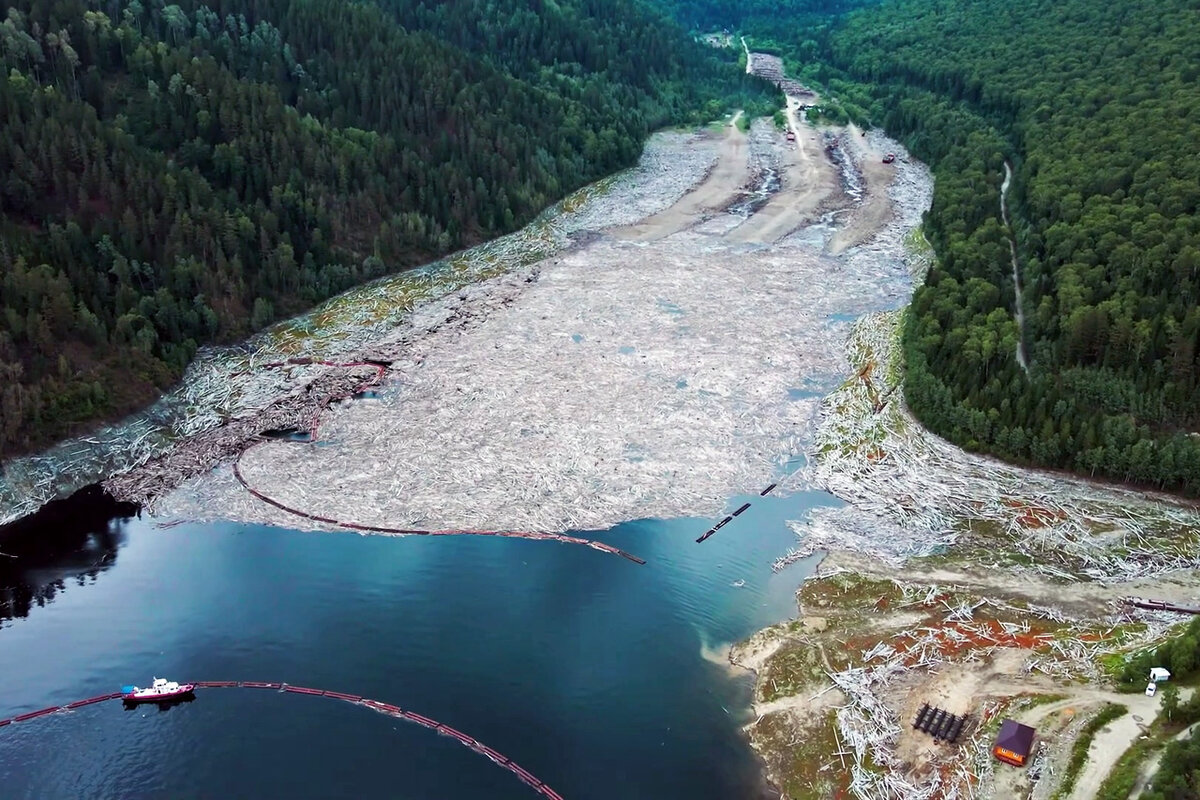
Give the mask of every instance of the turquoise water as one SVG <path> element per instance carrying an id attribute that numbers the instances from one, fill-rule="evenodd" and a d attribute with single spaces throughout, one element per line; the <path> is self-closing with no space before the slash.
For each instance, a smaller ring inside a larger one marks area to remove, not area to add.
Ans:
<path id="1" fill-rule="evenodd" d="M 717 520 L 640 521 L 586 534 L 646 558 L 645 567 L 578 546 L 485 537 L 394 538 L 308 533 L 236 524 L 182 525 L 164 530 L 145 520 L 115 521 L 67 553 L 5 573 L 0 638 L 0 718 L 148 682 L 153 675 L 190 680 L 266 680 L 344 691 L 394 703 L 455 726 L 515 760 L 570 800 L 764 797 L 758 764 L 738 728 L 747 721 L 752 679 L 723 664 L 726 644 L 795 613 L 793 593 L 808 569 L 804 563 L 774 575 L 769 564 L 796 543 L 784 522 L 835 499 L 816 491 L 785 497 L 734 497 L 727 510 L 751 501 L 752 507 L 700 546 L 693 541 Z M 413 725 L 328 699 L 246 690 L 199 690 L 196 701 L 162 711 L 152 706 L 129 712 L 113 702 L 0 728 L 0 783 L 5 798 L 375 797 L 515 800 L 539 796 L 509 773 L 444 737 Z"/>

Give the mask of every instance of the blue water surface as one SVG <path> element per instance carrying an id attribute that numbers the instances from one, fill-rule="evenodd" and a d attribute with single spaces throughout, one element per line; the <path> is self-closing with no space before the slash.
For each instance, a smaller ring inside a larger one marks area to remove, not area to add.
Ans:
<path id="1" fill-rule="evenodd" d="M 106 539 L 110 553 L 22 574 L 0 631 L 0 718 L 148 682 L 154 675 L 183 680 L 263 680 L 344 691 L 394 703 L 454 726 L 505 753 L 570 800 L 695 800 L 766 796 L 758 765 L 739 727 L 747 721 L 752 679 L 724 664 L 727 644 L 795 613 L 794 591 L 808 570 L 804 563 L 774 575 L 769 565 L 797 541 L 784 522 L 835 500 L 822 492 L 730 498 L 729 512 L 748 501 L 753 506 L 701 545 L 694 542 L 716 519 L 643 520 L 585 536 L 601 539 L 648 560 L 645 567 L 580 546 L 487 537 L 397 538 L 302 532 L 233 523 L 189 524 L 161 530 L 148 520 L 113 521 Z M 163 711 L 151 705 L 131 712 L 112 702 L 0 728 L 0 782 L 3 798 L 409 798 L 525 800 L 539 796 L 509 773 L 451 740 L 411 724 L 331 699 L 241 689 L 198 691 L 196 701 Z"/>

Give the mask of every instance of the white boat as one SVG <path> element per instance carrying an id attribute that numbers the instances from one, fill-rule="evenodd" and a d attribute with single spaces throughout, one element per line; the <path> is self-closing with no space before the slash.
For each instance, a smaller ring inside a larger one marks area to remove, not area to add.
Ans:
<path id="1" fill-rule="evenodd" d="M 195 685 L 190 683 L 184 684 L 155 677 L 151 686 L 147 688 L 140 688 L 136 686 L 126 686 L 122 688 L 123 700 L 130 703 L 164 701 L 189 696 L 194 693 Z"/>

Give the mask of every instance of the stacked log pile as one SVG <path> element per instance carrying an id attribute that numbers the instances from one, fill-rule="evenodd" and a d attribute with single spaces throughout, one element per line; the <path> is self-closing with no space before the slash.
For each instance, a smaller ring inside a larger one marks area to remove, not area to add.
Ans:
<path id="1" fill-rule="evenodd" d="M 811 102 L 816 99 L 816 94 L 794 79 L 786 76 L 782 59 L 777 56 L 756 52 L 750 54 L 750 72 L 755 75 L 771 82 L 778 86 L 787 95 Z"/>

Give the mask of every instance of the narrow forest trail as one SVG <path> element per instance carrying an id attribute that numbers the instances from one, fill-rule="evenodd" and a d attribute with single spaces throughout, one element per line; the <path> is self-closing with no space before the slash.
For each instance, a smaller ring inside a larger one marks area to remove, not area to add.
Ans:
<path id="1" fill-rule="evenodd" d="M 1012 271 L 1014 283 L 1015 303 L 1014 312 L 1018 327 L 1018 341 L 1016 351 L 1016 359 L 1028 378 L 1030 373 L 1027 356 L 1025 349 L 1025 330 L 1021 279 L 1015 239 L 1008 212 L 1007 195 L 1011 185 L 1013 173 L 1009 161 L 1004 161 L 1005 177 L 1000 190 L 1000 203 L 1002 219 L 1006 232 L 1010 249 Z"/>
<path id="2" fill-rule="evenodd" d="M 748 47 L 745 37 L 741 35 L 740 39 L 747 57 L 746 70 L 746 74 L 753 74 L 753 56 Z"/>

